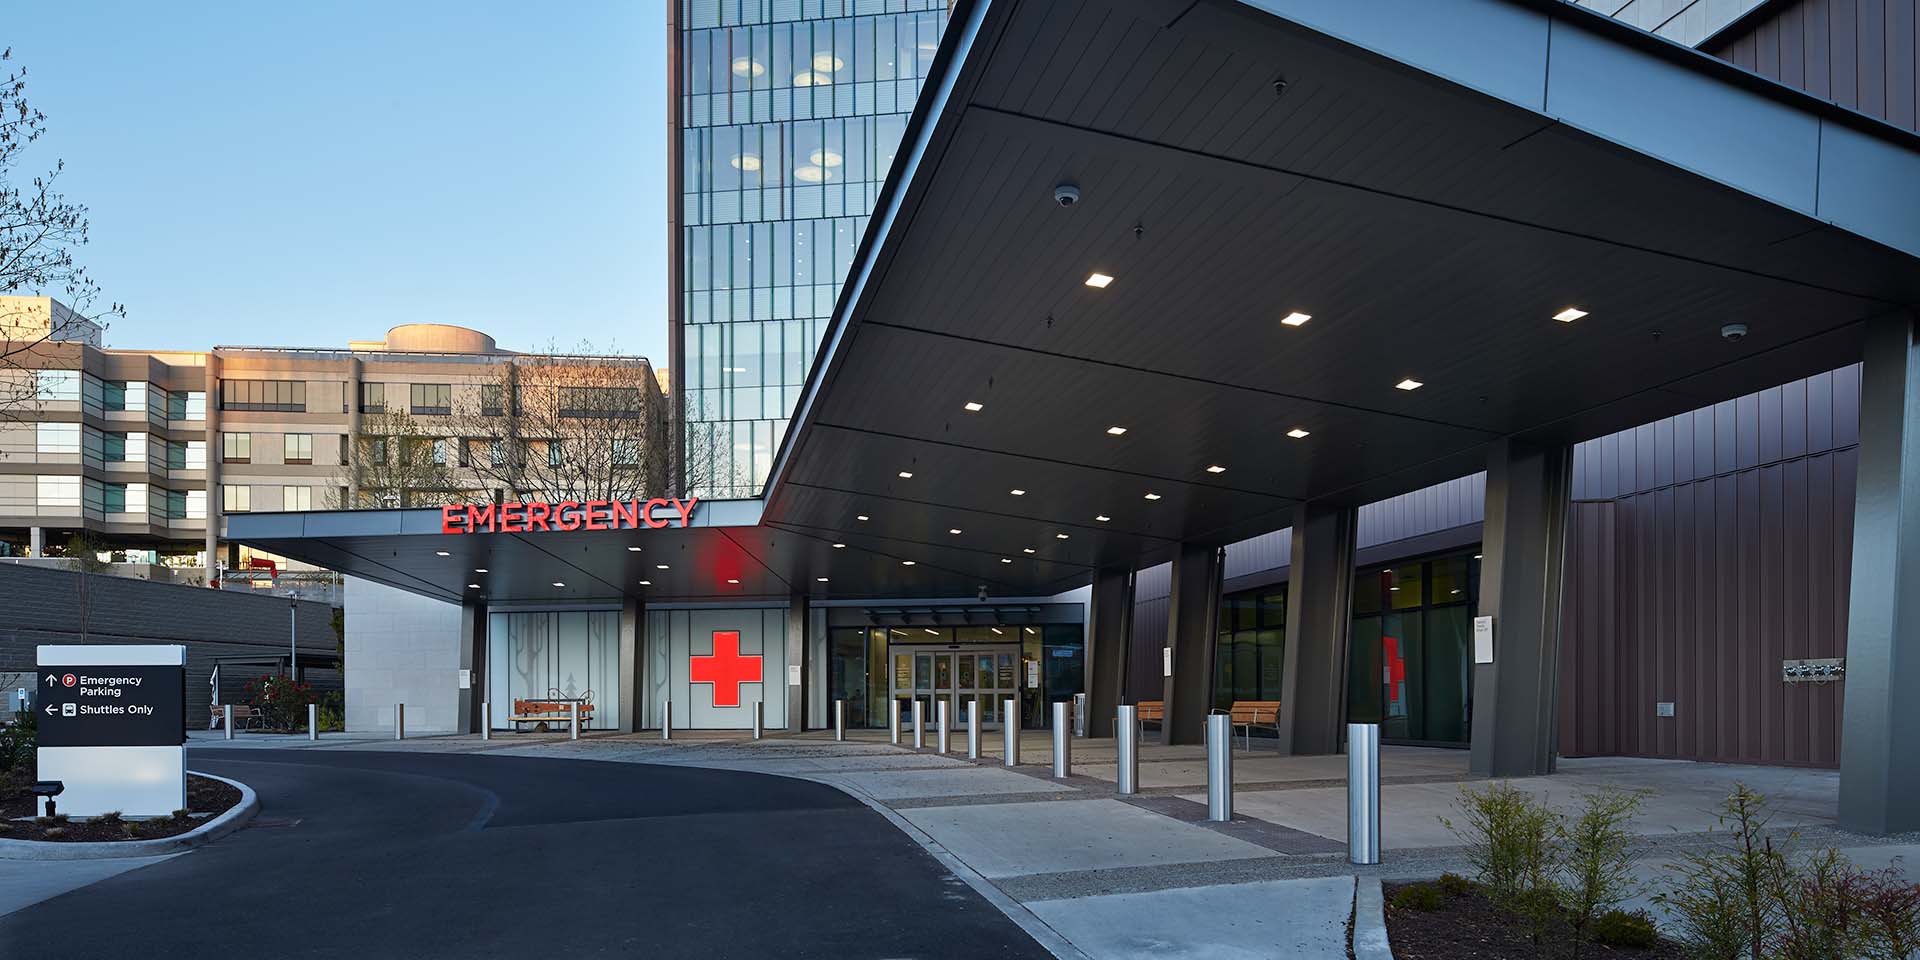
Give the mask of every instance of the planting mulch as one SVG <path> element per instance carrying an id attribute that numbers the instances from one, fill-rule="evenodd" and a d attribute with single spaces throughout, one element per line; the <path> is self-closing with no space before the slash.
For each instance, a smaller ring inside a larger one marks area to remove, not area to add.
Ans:
<path id="1" fill-rule="evenodd" d="M 146 840 L 176 836 L 196 828 L 238 804 L 241 799 L 240 790 L 226 783 L 190 773 L 187 778 L 188 817 L 116 821 L 73 818 L 61 823 L 41 823 L 35 817 L 38 799 L 27 794 L 0 800 L 0 838 L 57 842 L 88 842 Z"/>
<path id="2" fill-rule="evenodd" d="M 1534 960 L 1572 956 L 1572 929 L 1562 926 L 1550 932 L 1548 940 L 1537 953 L 1525 924 L 1502 910 L 1477 891 L 1444 896 L 1439 910 L 1425 911 L 1393 907 L 1394 893 L 1410 884 L 1389 883 L 1383 884 L 1387 903 L 1385 915 L 1390 947 L 1396 960 Z M 1678 944 L 1664 938 L 1648 949 L 1615 948 L 1592 942 L 1582 945 L 1582 960 L 1680 960 L 1684 955 Z"/>

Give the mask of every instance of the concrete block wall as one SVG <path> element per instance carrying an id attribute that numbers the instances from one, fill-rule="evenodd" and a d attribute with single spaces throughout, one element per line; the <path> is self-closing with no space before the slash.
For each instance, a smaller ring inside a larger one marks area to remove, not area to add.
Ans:
<path id="1" fill-rule="evenodd" d="M 346 659 L 346 722 L 349 732 L 392 732 L 395 703 L 405 703 L 408 733 L 448 733 L 457 730 L 460 606 L 411 594 L 367 580 L 346 579 L 345 629 Z"/>

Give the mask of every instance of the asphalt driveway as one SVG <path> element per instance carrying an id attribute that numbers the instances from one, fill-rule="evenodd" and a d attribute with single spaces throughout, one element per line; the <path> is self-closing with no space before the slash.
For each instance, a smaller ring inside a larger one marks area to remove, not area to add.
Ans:
<path id="1" fill-rule="evenodd" d="M 833 957 L 1047 957 L 1032 939 L 880 815 L 828 786 L 760 774 L 640 764 L 453 754 L 262 750 L 190 752 L 189 767 L 245 781 L 259 793 L 263 807 L 254 825 L 208 847 L 104 880 L 0 918 L 0 954 L 39 958 L 304 957 Z"/>

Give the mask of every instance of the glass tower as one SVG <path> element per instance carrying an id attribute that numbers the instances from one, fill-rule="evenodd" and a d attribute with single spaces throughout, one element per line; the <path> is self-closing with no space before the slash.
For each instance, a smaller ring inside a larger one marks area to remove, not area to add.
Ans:
<path id="1" fill-rule="evenodd" d="M 687 492 L 704 497 L 737 498 L 759 496 L 857 247 L 947 22 L 946 0 L 674 0 L 671 122 L 676 136 L 669 171 L 673 223 L 672 382 L 685 423 L 681 468 Z"/>

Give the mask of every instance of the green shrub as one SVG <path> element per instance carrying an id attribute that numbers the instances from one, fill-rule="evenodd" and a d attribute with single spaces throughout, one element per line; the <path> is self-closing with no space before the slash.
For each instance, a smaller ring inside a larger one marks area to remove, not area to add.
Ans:
<path id="1" fill-rule="evenodd" d="M 94 822 L 107 827 L 112 827 L 120 825 L 123 821 L 123 814 L 119 811 L 110 811 L 98 815 L 92 818 Z"/>
<path id="2" fill-rule="evenodd" d="M 15 712 L 13 723 L 0 729 L 0 774 L 10 775 L 10 779 L 0 782 L 0 787 L 12 782 L 14 777 L 25 784 L 33 781 L 37 755 L 37 717 L 32 711 Z"/>
<path id="3" fill-rule="evenodd" d="M 63 826 L 68 823 L 69 819 L 68 815 L 64 814 L 56 814 L 52 816 L 37 816 L 34 822 L 38 825 L 46 827 Z"/>
<path id="4" fill-rule="evenodd" d="M 186 807 L 172 811 L 171 818 L 176 821 L 186 821 L 191 819 L 190 812 Z"/>
<path id="5" fill-rule="evenodd" d="M 1704 960 L 1733 960 L 1744 956 L 1756 960 L 1777 955 L 1782 915 L 1780 892 L 1791 868 L 1787 851 L 1775 848 L 1763 831 L 1768 821 L 1762 797 L 1740 783 L 1723 803 L 1717 824 L 1727 832 L 1730 842 L 1720 847 L 1686 854 L 1672 869 L 1668 888 L 1655 898 L 1672 913 L 1689 956 Z"/>
<path id="6" fill-rule="evenodd" d="M 122 827 L 123 833 L 130 838 L 138 838 L 142 832 L 142 827 L 140 823 L 131 821 L 123 823 Z"/>
<path id="7" fill-rule="evenodd" d="M 1450 897 L 1461 897 L 1472 893 L 1475 888 L 1473 882 L 1458 874 L 1446 872 L 1438 879 L 1437 884 L 1441 891 Z"/>
<path id="8" fill-rule="evenodd" d="M 1561 818 L 1556 825 L 1556 839 L 1563 851 L 1561 897 L 1567 913 L 1566 920 L 1574 931 L 1573 956 L 1580 957 L 1582 943 L 1596 919 L 1633 894 L 1631 846 L 1634 837 L 1627 825 L 1645 797 L 1645 792 L 1624 792 L 1608 787 L 1584 796 L 1580 814 L 1571 818 Z"/>
<path id="9" fill-rule="evenodd" d="M 1443 906 L 1444 898 L 1442 892 L 1438 886 L 1428 883 L 1416 883 L 1400 888 L 1392 897 L 1391 904 L 1395 909 L 1413 910 L 1423 912 L 1431 912 L 1439 910 Z"/>
<path id="10" fill-rule="evenodd" d="M 1897 960 L 1920 955 L 1920 885 L 1908 881 L 1897 869 L 1889 868 L 1882 871 L 1863 874 L 1859 877 L 1858 921 L 1866 948 L 1866 956 L 1874 960 Z"/>
<path id="11" fill-rule="evenodd" d="M 1514 910 L 1522 896 L 1550 886 L 1558 853 L 1554 843 L 1558 816 L 1533 796 L 1501 782 L 1483 788 L 1461 787 L 1462 822 L 1458 825 L 1443 816 L 1440 822 L 1464 841 L 1468 860 L 1475 869 L 1477 881 L 1495 903 Z"/>
<path id="12" fill-rule="evenodd" d="M 1594 941 L 1608 947 L 1638 949 L 1649 949 L 1657 944 L 1658 936 L 1653 920 L 1646 912 L 1610 909 L 1595 918 L 1591 926 L 1591 936 Z"/>

